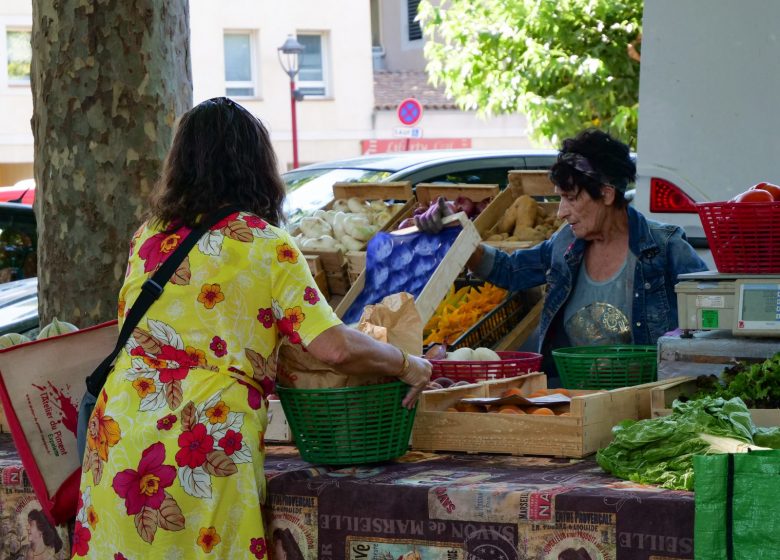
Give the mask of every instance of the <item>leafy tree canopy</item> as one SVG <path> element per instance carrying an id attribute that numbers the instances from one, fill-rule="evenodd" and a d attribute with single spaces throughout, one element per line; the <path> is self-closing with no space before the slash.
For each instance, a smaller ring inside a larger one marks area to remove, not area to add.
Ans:
<path id="1" fill-rule="evenodd" d="M 476 110 L 485 115 L 521 112 L 528 116 L 533 138 L 556 142 L 585 128 L 596 126 L 613 134 L 636 148 L 639 74 L 638 55 L 632 58 L 629 51 L 636 53 L 641 35 L 642 0 L 442 0 L 421 0 L 418 13 L 426 38 L 425 52 L 428 73 L 434 84 L 443 83 L 447 92 L 463 109 Z"/>

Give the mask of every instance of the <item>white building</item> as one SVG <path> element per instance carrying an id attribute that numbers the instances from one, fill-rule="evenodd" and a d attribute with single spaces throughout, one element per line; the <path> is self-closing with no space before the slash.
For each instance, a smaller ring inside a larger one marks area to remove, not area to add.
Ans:
<path id="1" fill-rule="evenodd" d="M 414 16 L 419 0 L 343 0 L 337 3 L 318 0 L 272 1 L 264 0 L 190 0 L 191 55 L 195 103 L 214 96 L 229 95 L 259 116 L 269 128 L 283 170 L 292 166 L 292 134 L 289 78 L 280 65 L 277 50 L 292 33 L 305 48 L 296 86 L 305 96 L 296 106 L 299 159 L 301 164 L 358 155 L 369 152 L 440 147 L 500 148 L 529 146 L 525 119 L 520 115 L 483 119 L 470 112 L 461 111 L 438 90 L 427 84 L 422 53 L 423 40 Z M 32 101 L 29 86 L 30 35 L 32 24 L 31 0 L 2 0 L 0 8 L 0 185 L 7 185 L 32 176 L 33 142 L 30 124 Z M 413 127 L 403 127 L 395 111 L 400 101 L 412 97 L 423 103 L 422 119 Z M 397 136 L 404 128 L 416 128 L 412 140 Z"/>

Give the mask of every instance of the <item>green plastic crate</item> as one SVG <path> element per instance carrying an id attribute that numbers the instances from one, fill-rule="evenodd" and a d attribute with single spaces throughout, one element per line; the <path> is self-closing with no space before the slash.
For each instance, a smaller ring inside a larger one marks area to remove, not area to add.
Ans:
<path id="1" fill-rule="evenodd" d="M 296 389 L 277 386 L 277 392 L 296 444 L 303 459 L 316 464 L 339 465 L 348 465 L 379 462 L 393 459 L 407 452 L 416 409 L 408 410 L 400 405 L 409 388 L 408 384 L 393 382 L 386 384 L 344 388 Z"/>
<path id="2" fill-rule="evenodd" d="M 568 389 L 591 389 L 595 390 L 612 389 L 657 381 L 657 347 L 646 345 L 610 345 L 612 346 L 574 347 L 556 349 L 552 352 L 563 386 Z"/>

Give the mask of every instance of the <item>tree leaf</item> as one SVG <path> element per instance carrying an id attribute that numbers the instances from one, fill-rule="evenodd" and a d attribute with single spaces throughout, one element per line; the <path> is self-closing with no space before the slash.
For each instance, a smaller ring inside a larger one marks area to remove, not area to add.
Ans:
<path id="1" fill-rule="evenodd" d="M 171 495 L 165 492 L 165 497 L 160 507 L 158 520 L 160 528 L 170 531 L 179 531 L 185 529 L 185 518 L 178 504 Z"/>
<path id="2" fill-rule="evenodd" d="M 251 242 L 254 237 L 250 228 L 243 220 L 233 220 L 224 227 L 221 230 L 223 234 L 232 239 L 243 242 Z"/>
<path id="3" fill-rule="evenodd" d="M 158 526 L 158 511 L 146 506 L 135 516 L 135 526 L 140 537 L 147 543 L 152 543 Z"/>
<path id="4" fill-rule="evenodd" d="M 160 353 L 162 349 L 162 343 L 150 333 L 138 327 L 133 330 L 133 337 L 144 350 L 149 354 L 156 355 Z"/>
<path id="5" fill-rule="evenodd" d="M 197 410 L 193 402 L 191 400 L 183 409 L 181 412 L 181 426 L 184 431 L 188 431 L 192 429 L 197 422 Z"/>
<path id="6" fill-rule="evenodd" d="M 172 284 L 179 285 L 189 285 L 191 278 L 191 272 L 189 260 L 188 255 L 180 264 L 176 271 L 172 274 L 170 281 Z"/>
<path id="7" fill-rule="evenodd" d="M 170 409 L 174 410 L 178 408 L 182 401 L 183 395 L 181 380 L 175 380 L 165 384 L 165 394 L 166 400 Z"/>
<path id="8" fill-rule="evenodd" d="M 209 453 L 206 458 L 203 468 L 206 472 L 214 476 L 229 476 L 237 472 L 237 467 L 231 458 L 222 450 L 216 450 Z"/>

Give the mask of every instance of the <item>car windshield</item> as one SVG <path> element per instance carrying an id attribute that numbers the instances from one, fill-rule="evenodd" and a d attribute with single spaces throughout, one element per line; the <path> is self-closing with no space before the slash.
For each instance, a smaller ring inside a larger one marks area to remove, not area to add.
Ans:
<path id="1" fill-rule="evenodd" d="M 336 169 L 315 169 L 291 171 L 284 174 L 283 178 L 287 187 L 287 195 L 284 208 L 289 224 L 294 224 L 302 217 L 311 213 L 324 206 L 333 199 L 333 184 L 337 182 L 380 182 L 391 175 L 391 171 L 384 171 L 344 168 Z"/>

